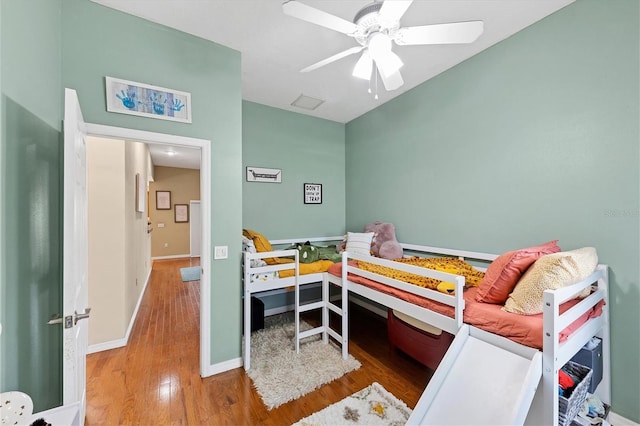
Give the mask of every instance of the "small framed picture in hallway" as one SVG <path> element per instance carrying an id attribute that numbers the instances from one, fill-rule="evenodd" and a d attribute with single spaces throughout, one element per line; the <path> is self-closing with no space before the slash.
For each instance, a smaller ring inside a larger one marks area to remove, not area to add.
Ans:
<path id="1" fill-rule="evenodd" d="M 156 209 L 159 210 L 170 210 L 171 208 L 171 192 L 169 191 L 156 191 Z"/>
<path id="2" fill-rule="evenodd" d="M 184 223 L 189 222 L 189 214 L 188 207 L 190 207 L 186 204 L 175 204 L 175 222 L 178 223 Z"/>

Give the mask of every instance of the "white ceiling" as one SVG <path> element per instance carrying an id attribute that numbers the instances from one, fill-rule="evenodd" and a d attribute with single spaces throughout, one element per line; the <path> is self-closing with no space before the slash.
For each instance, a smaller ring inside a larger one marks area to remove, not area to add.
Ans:
<path id="1" fill-rule="evenodd" d="M 484 20 L 484 32 L 475 43 L 463 45 L 394 46 L 393 50 L 399 55 L 405 64 L 401 70 L 405 84 L 395 91 L 388 92 L 379 84 L 379 101 L 367 92 L 368 82 L 353 77 L 351 73 L 359 55 L 353 55 L 308 73 L 299 73 L 300 69 L 358 44 L 355 40 L 343 34 L 284 15 L 281 0 L 92 0 L 98 3 L 213 41 L 241 52 L 242 64 L 242 96 L 246 100 L 343 123 L 348 122 L 403 93 L 569 4 L 575 0 L 415 0 L 401 20 L 401 26 L 410 26 L 476 20 Z M 304 3 L 351 21 L 358 10 L 372 1 L 366 0 L 299 0 Z M 312 112 L 290 105 L 302 94 L 326 101 Z M 182 89 L 177 81 L 174 88 Z"/>
<path id="2" fill-rule="evenodd" d="M 156 166 L 175 167 L 179 168 L 200 169 L 201 149 L 191 148 L 180 146 L 172 146 L 161 144 L 147 144 L 149 149 L 153 164 Z"/>

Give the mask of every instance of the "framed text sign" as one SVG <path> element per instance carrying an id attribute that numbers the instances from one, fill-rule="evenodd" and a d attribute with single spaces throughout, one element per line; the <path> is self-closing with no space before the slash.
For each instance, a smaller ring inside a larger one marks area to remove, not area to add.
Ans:
<path id="1" fill-rule="evenodd" d="M 304 204 L 322 204 L 322 184 L 310 183 L 304 183 Z"/>

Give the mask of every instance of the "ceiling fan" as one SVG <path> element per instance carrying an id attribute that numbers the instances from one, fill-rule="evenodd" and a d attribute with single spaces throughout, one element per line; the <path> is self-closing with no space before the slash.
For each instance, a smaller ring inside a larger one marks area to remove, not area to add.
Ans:
<path id="1" fill-rule="evenodd" d="M 483 21 L 458 22 L 409 27 L 400 27 L 399 22 L 414 0 L 377 0 L 359 10 L 356 14 L 352 22 L 294 0 L 288 0 L 283 3 L 283 12 L 290 16 L 340 32 L 354 38 L 361 45 L 350 48 L 302 69 L 301 72 L 309 72 L 343 58 L 364 51 L 353 69 L 353 76 L 367 80 L 371 79 L 374 63 L 387 91 L 395 90 L 404 84 L 400 71 L 403 63 L 399 56 L 392 51 L 392 41 L 400 45 L 457 44 L 473 42 L 483 33 Z"/>

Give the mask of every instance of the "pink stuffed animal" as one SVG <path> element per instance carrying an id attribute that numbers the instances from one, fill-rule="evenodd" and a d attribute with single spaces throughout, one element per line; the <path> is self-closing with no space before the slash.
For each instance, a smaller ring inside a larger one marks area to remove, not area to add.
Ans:
<path id="1" fill-rule="evenodd" d="M 386 259 L 395 259 L 402 258 L 403 254 L 402 248 L 396 239 L 395 228 L 392 223 L 384 223 L 380 221 L 376 221 L 376 222 L 366 225 L 363 232 L 374 232 L 375 234 L 374 241 L 371 248 L 373 255 Z"/>

